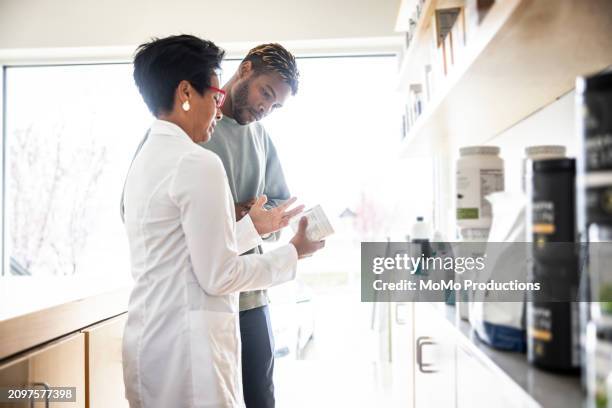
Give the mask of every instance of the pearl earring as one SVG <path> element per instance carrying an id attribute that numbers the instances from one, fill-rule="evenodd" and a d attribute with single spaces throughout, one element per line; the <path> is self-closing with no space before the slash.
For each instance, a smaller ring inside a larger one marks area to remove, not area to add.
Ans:
<path id="1" fill-rule="evenodd" d="M 182 109 L 186 112 L 188 112 L 190 109 L 190 104 L 188 100 L 186 100 L 182 105 Z"/>

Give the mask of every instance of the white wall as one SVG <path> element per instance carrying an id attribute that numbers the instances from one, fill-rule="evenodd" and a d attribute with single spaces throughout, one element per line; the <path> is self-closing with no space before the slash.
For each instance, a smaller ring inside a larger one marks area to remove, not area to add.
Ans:
<path id="1" fill-rule="evenodd" d="M 253 42 L 368 37 L 381 37 L 398 35 L 392 31 L 401 0 L 173 0 L 0 0 L 0 49 L 63 47 L 132 47 L 145 41 L 152 36 L 161 36 L 180 33 L 192 33 L 220 43 L 235 42 Z"/>
<path id="2" fill-rule="evenodd" d="M 576 157 L 578 146 L 578 137 L 576 128 L 575 99 L 575 92 L 573 91 L 560 97 L 554 102 L 520 121 L 505 131 L 487 141 L 487 145 L 499 146 L 501 150 L 500 155 L 504 159 L 505 191 L 517 193 L 522 192 L 522 159 L 525 155 L 524 151 L 527 146 L 551 144 L 567 146 L 567 157 Z M 456 165 L 459 154 L 459 146 L 451 146 L 445 155 L 441 156 L 438 164 L 441 175 L 438 180 L 440 186 L 437 195 L 436 211 L 437 227 L 446 233 L 448 237 L 454 237 L 456 228 L 455 217 L 455 189 Z"/>
<path id="3" fill-rule="evenodd" d="M 524 151 L 526 146 L 553 144 L 566 146 L 568 157 L 576 157 L 578 142 L 575 115 L 575 92 L 571 91 L 556 101 L 533 114 L 491 140 L 487 144 L 501 146 L 501 155 L 504 160 L 506 191 L 521 191 L 521 159 L 525 156 Z"/>

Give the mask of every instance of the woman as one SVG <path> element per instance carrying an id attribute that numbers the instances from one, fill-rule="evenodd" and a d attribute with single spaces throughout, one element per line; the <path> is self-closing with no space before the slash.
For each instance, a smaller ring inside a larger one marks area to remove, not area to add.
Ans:
<path id="1" fill-rule="evenodd" d="M 305 237 L 305 219 L 301 220 L 300 229 L 289 244 L 263 255 L 237 256 L 262 242 L 259 237 L 285 226 L 296 211 L 285 211 L 290 203 L 269 211 L 264 210 L 265 197 L 260 197 L 247 216 L 236 225 L 234 209 L 224 169 L 218 157 L 195 143 L 208 140 L 212 135 L 224 97 L 216 74 L 224 53 L 213 43 L 187 34 L 155 40 L 139 47 L 134 60 L 134 79 L 145 103 L 156 118 L 149 131 L 149 136 L 134 160 L 126 181 L 124 198 L 125 224 L 130 245 L 132 269 L 135 284 L 130 300 L 123 346 L 124 379 L 130 407 L 243 407 L 242 395 L 237 295 L 239 291 L 265 288 L 294 278 L 297 259 L 310 254 L 323 246 L 323 242 L 310 242 Z"/>

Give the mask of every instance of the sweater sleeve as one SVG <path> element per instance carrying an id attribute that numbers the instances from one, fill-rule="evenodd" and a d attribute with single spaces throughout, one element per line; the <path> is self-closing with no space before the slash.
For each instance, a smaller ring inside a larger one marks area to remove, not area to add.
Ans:
<path id="1" fill-rule="evenodd" d="M 236 236 L 236 223 L 231 196 L 222 164 L 217 157 L 207 156 L 198 152 L 185 155 L 181 159 L 171 182 L 170 196 L 179 208 L 181 215 L 181 223 L 195 276 L 203 290 L 210 295 L 222 295 L 241 291 L 263 289 L 293 279 L 296 271 L 297 253 L 293 245 L 286 245 L 264 254 L 240 256 Z"/>

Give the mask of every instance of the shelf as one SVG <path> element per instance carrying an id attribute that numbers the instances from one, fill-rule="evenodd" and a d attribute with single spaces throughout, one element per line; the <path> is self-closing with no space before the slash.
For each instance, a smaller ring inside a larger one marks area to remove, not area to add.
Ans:
<path id="1" fill-rule="evenodd" d="M 420 70 L 421 66 L 412 62 L 415 61 L 422 61 L 425 57 L 428 51 L 429 47 L 430 36 L 428 32 L 433 15 L 436 9 L 459 7 L 463 6 L 464 0 L 426 0 L 423 4 L 421 14 L 416 26 L 413 38 L 409 46 L 404 53 L 402 59 L 402 64 L 400 68 L 400 91 L 407 91 L 412 78 L 414 78 Z M 401 5 L 395 29 L 397 31 L 407 31 L 408 27 L 403 24 L 403 22 L 409 21 L 407 2 L 405 0 Z"/>
<path id="2" fill-rule="evenodd" d="M 400 69 L 400 90 L 406 91 L 410 82 L 406 79 L 410 77 L 411 70 L 416 69 L 416 65 L 411 62 L 415 60 L 421 60 L 424 52 L 428 46 L 426 38 L 431 18 L 436 8 L 437 2 L 434 0 L 426 0 L 422 7 L 422 12 L 415 29 L 414 36 L 409 46 L 404 53 L 402 60 L 402 65 Z M 396 31 L 407 31 L 408 28 L 403 26 L 401 22 L 410 20 L 405 9 L 408 7 L 404 6 L 406 2 L 402 2 L 402 7 L 398 16 L 398 21 L 396 25 Z"/>
<path id="3" fill-rule="evenodd" d="M 410 130 L 402 146 L 401 156 L 426 155 L 450 147 L 486 143 L 497 135 L 543 107 L 551 103 L 574 87 L 576 77 L 600 71 L 612 64 L 612 3 L 608 0 L 565 0 L 497 0 L 475 32 L 467 32 L 468 43 L 444 80 L 437 84 L 434 98 L 425 105 L 425 110 Z M 428 23 L 439 4 L 433 0 L 427 2 L 417 28 L 415 39 L 407 51 L 400 72 L 400 88 L 405 90 L 410 83 L 418 82 L 418 72 L 425 63 L 422 50 L 426 48 Z"/>

